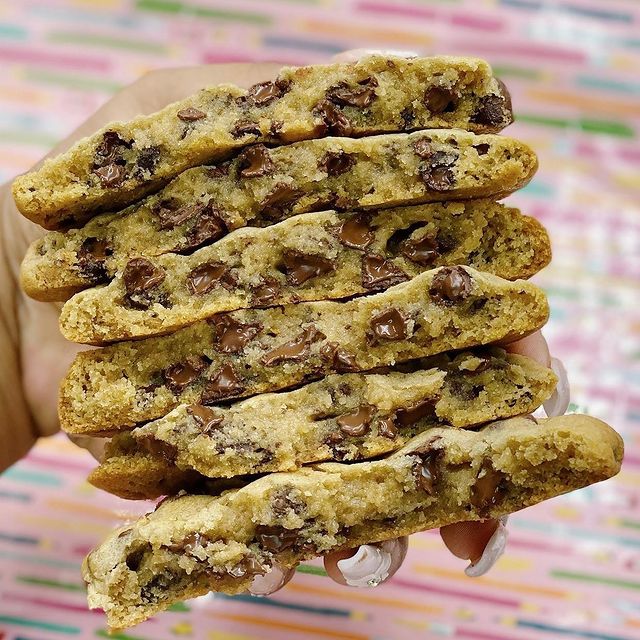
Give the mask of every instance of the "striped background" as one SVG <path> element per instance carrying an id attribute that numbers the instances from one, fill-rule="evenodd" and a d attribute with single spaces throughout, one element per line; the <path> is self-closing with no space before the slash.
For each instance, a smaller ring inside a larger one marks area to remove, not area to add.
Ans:
<path id="1" fill-rule="evenodd" d="M 467 638 L 481 640 L 581 638 L 623 640 L 640 639 L 640 152 L 640 3 L 633 0 L 401 0 L 0 0 L 0 177 L 7 179 L 27 168 L 120 87 L 154 67 L 224 61 L 279 60 L 291 63 L 319 61 L 347 47 L 375 46 L 480 55 L 488 58 L 512 90 L 518 121 L 509 131 L 535 145 L 543 166 L 532 184 L 509 200 L 542 219 L 554 239 L 555 263 L 537 278 L 550 295 L 553 312 L 547 333 L 555 353 L 565 360 L 572 380 L 574 406 L 610 421 L 624 434 L 628 452 L 622 474 L 616 480 L 533 508 L 512 518 L 509 551 L 489 576 L 473 580 L 462 575 L 463 563 L 448 555 L 434 532 L 414 536 L 408 561 L 391 584 L 374 591 L 338 588 L 315 565 L 303 566 L 292 584 L 270 599 L 211 596 L 184 604 L 118 638 L 236 640 Z M 0 639 L 46 640 L 106 637 L 103 616 L 86 611 L 79 567 L 82 557 L 113 525 L 143 508 L 94 491 L 82 481 L 93 462 L 59 437 L 45 441 L 0 479 Z"/>

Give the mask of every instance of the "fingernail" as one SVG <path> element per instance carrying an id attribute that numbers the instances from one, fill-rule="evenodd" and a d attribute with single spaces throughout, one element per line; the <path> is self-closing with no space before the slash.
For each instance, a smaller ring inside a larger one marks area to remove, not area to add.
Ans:
<path id="1" fill-rule="evenodd" d="M 498 524 L 496 530 L 487 543 L 482 555 L 476 562 L 469 565 L 465 570 L 465 574 L 470 577 L 478 577 L 487 573 L 494 565 L 504 552 L 506 545 L 508 534 L 506 527 L 508 516 L 503 516 L 498 520 Z"/>
<path id="2" fill-rule="evenodd" d="M 248 590 L 251 595 L 262 596 L 270 595 L 284 586 L 293 576 L 295 572 L 295 568 L 289 569 L 285 569 L 275 563 L 271 568 L 269 572 L 263 575 L 256 575 L 249 587 Z"/>
<path id="3" fill-rule="evenodd" d="M 544 409 L 547 416 L 551 417 L 564 415 L 569 405 L 570 399 L 570 387 L 566 370 L 561 360 L 555 358 L 551 358 L 551 368 L 557 376 L 558 380 L 556 388 L 552 396 L 546 401 L 543 404 Z"/>
<path id="4" fill-rule="evenodd" d="M 369 544 L 360 546 L 355 554 L 349 558 L 337 561 L 337 566 L 349 586 L 360 587 L 375 587 L 388 577 L 392 561 L 392 554 L 386 549 L 380 546 L 368 545 Z"/>
<path id="5" fill-rule="evenodd" d="M 353 49 L 342 52 L 333 56 L 333 61 L 338 62 L 354 62 L 365 56 L 377 54 L 379 55 L 412 58 L 419 57 L 420 54 L 412 51 L 391 49 L 370 49 L 363 48 L 359 49 Z"/>

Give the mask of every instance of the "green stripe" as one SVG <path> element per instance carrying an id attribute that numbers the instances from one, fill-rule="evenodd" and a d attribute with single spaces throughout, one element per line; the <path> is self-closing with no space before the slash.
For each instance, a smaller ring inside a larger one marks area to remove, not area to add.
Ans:
<path id="1" fill-rule="evenodd" d="M 177 602 L 179 603 L 175 603 L 168 608 L 168 611 L 175 612 L 190 612 L 190 608 L 183 602 Z"/>
<path id="2" fill-rule="evenodd" d="M 310 565 L 302 564 L 296 568 L 296 571 L 300 573 L 321 576 L 326 576 L 328 575 L 325 570 L 320 567 Z"/>
<path id="3" fill-rule="evenodd" d="M 171 0 L 136 0 L 135 8 L 142 11 L 151 11 L 207 17 L 237 22 L 245 22 L 255 24 L 266 25 L 271 23 L 271 17 L 261 14 L 215 9 L 203 6 L 191 5 L 182 2 Z"/>
<path id="4" fill-rule="evenodd" d="M 3 38 L 21 39 L 25 39 L 27 35 L 27 31 L 22 27 L 17 25 L 7 24 L 0 24 L 0 37 Z"/>
<path id="5" fill-rule="evenodd" d="M 546 184 L 537 180 L 533 181 L 521 189 L 522 192 L 526 192 L 528 195 L 535 196 L 549 197 L 553 195 L 555 191 L 552 185 Z"/>
<path id="6" fill-rule="evenodd" d="M 135 40 L 90 34 L 84 34 L 76 32 L 59 31 L 49 34 L 46 39 L 50 43 L 75 44 L 80 44 L 88 46 L 103 47 L 128 50 L 142 52 L 154 53 L 166 55 L 168 50 L 166 46 L 158 43 Z"/>
<path id="7" fill-rule="evenodd" d="M 15 561 L 39 565 L 49 566 L 77 571 L 80 571 L 80 563 L 76 563 L 52 559 L 29 554 L 17 554 L 14 552 L 0 552 L 0 558 L 10 559 Z"/>
<path id="8" fill-rule="evenodd" d="M 101 629 L 96 632 L 97 636 L 111 640 L 147 640 L 139 636 L 133 636 L 122 633 L 109 633 L 108 631 Z"/>
<path id="9" fill-rule="evenodd" d="M 12 467 L 5 472 L 2 477 L 15 481 L 45 486 L 59 486 L 62 484 L 59 477 L 54 475 L 31 471 L 16 467 Z M 49 134 L 41 132 L 33 132 L 0 130 L 0 141 L 5 142 L 15 142 L 51 146 L 57 142 L 57 139 Z"/>
<path id="10" fill-rule="evenodd" d="M 50 631 L 59 632 L 69 634 L 76 634 L 80 633 L 81 629 L 76 627 L 26 619 L 17 617 L 0 615 L 0 623 L 11 624 Z"/>
<path id="11" fill-rule="evenodd" d="M 534 69 L 525 68 L 506 65 L 502 66 L 491 65 L 495 74 L 499 77 L 504 76 L 531 79 L 538 79 L 540 76 L 540 72 Z"/>
<path id="12" fill-rule="evenodd" d="M 53 72 L 32 68 L 27 68 L 24 73 L 24 77 L 28 80 L 44 83 L 81 89 L 100 90 L 111 93 L 114 93 L 123 87 L 122 83 L 115 82 L 87 76 L 79 76 L 76 74 L 69 74 L 61 72 Z"/>
<path id="13" fill-rule="evenodd" d="M 554 577 L 565 578 L 582 582 L 594 583 L 620 587 L 636 590 L 640 590 L 640 582 L 634 582 L 625 580 L 575 572 L 559 570 L 552 570 L 550 574 Z"/>
<path id="14" fill-rule="evenodd" d="M 520 122 L 545 125 L 554 127 L 563 128 L 581 129 L 588 133 L 602 133 L 627 138 L 631 138 L 635 137 L 635 132 L 630 126 L 623 123 L 611 121 L 596 120 L 585 118 L 574 120 L 550 117 L 532 114 L 518 114 L 516 119 Z"/>
<path id="15" fill-rule="evenodd" d="M 55 588 L 68 591 L 81 592 L 85 592 L 85 586 L 75 583 L 67 583 L 31 576 L 17 576 L 16 580 L 22 583 Z"/>
<path id="16" fill-rule="evenodd" d="M 620 519 L 620 525 L 627 528 L 636 529 L 640 529 L 640 521 L 635 521 L 626 519 L 622 519 L 621 521 Z"/>

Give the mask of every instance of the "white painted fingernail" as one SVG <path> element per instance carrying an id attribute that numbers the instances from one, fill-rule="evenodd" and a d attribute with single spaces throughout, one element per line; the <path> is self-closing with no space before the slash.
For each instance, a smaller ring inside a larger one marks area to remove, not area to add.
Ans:
<path id="1" fill-rule="evenodd" d="M 295 572 L 295 568 L 291 569 L 285 569 L 275 563 L 271 568 L 269 572 L 263 575 L 256 575 L 248 589 L 250 594 L 258 596 L 265 596 L 273 593 L 285 585 L 291 578 Z"/>
<path id="2" fill-rule="evenodd" d="M 504 552 L 508 536 L 508 532 L 506 526 L 508 516 L 504 516 L 499 519 L 497 528 L 489 540 L 480 559 L 475 563 L 469 565 L 465 570 L 465 574 L 470 577 L 478 577 L 487 573 L 494 565 Z"/>
<path id="3" fill-rule="evenodd" d="M 360 49 L 353 49 L 342 52 L 333 56 L 333 61 L 338 62 L 353 62 L 358 60 L 363 57 L 375 54 L 387 56 L 392 56 L 408 58 L 415 58 L 421 55 L 413 51 L 392 49 L 370 49 L 362 48 Z"/>
<path id="4" fill-rule="evenodd" d="M 557 386 L 552 396 L 546 401 L 543 404 L 544 409 L 547 416 L 551 417 L 564 415 L 569 405 L 570 399 L 570 387 L 566 370 L 561 360 L 555 358 L 551 358 L 551 367 L 558 378 Z"/>
<path id="5" fill-rule="evenodd" d="M 392 555 L 386 550 L 381 547 L 367 544 L 360 546 L 357 552 L 352 557 L 341 560 L 336 563 L 346 582 L 349 586 L 360 587 L 375 587 L 383 581 L 389 576 L 389 571 L 392 561 Z"/>

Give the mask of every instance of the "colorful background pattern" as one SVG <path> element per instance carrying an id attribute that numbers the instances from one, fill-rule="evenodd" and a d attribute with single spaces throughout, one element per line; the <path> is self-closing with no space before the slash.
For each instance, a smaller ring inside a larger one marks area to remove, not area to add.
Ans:
<path id="1" fill-rule="evenodd" d="M 640 4 L 633 0 L 272 0 L 4 0 L 0 2 L 0 177 L 7 179 L 25 170 L 121 86 L 154 67 L 232 61 L 276 60 L 292 63 L 320 61 L 346 48 L 369 46 L 479 55 L 488 58 L 512 90 L 518 121 L 508 132 L 532 143 L 541 155 L 541 169 L 532 184 L 509 200 L 543 221 L 552 233 L 555 263 L 536 279 L 548 291 L 553 311 L 547 334 L 555 354 L 565 360 L 573 385 L 573 407 L 609 420 L 624 435 L 628 452 L 622 474 L 613 481 L 537 506 L 511 518 L 509 550 L 488 577 L 466 579 L 462 562 L 448 555 L 435 532 L 413 536 L 408 560 L 392 583 L 377 590 L 347 590 L 333 584 L 316 564 L 302 566 L 294 582 L 273 598 L 210 596 L 186 603 L 116 638 L 220 640 L 306 639 L 381 640 L 452 637 L 481 640 L 579 638 L 623 640 L 640 639 L 640 149 Z M 60 436 L 40 443 L 29 456 L 0 478 L 0 639 L 47 640 L 106 637 L 103 615 L 86 610 L 79 568 L 82 557 L 110 528 L 144 508 L 95 491 L 83 481 L 93 462 Z"/>

